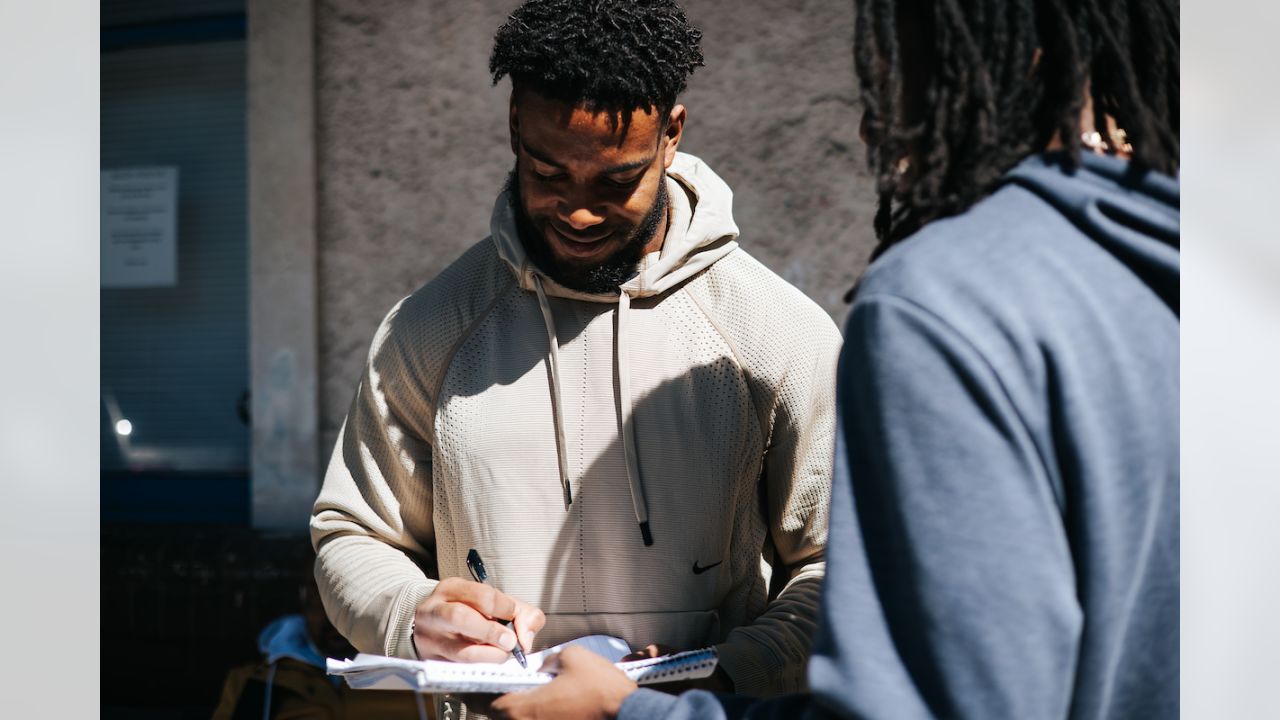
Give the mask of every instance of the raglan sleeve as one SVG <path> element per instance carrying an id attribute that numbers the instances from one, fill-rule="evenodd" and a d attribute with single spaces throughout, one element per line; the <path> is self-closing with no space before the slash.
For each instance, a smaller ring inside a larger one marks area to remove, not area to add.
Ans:
<path id="1" fill-rule="evenodd" d="M 399 305 L 385 319 L 374 338 L 356 393 L 332 454 L 310 521 L 311 539 L 317 554 L 315 575 L 327 613 L 336 628 L 361 652 L 413 659 L 411 626 L 416 607 L 432 592 L 437 582 L 427 576 L 436 573 L 432 521 L 432 451 L 424 421 L 427 402 L 397 322 Z"/>
<path id="2" fill-rule="evenodd" d="M 762 482 L 775 581 L 779 572 L 786 583 L 765 610 L 753 623 L 732 630 L 718 648 L 721 666 L 733 681 L 736 692 L 756 696 L 776 696 L 804 689 L 805 669 L 815 628 L 824 570 L 835 419 L 835 371 L 841 344 L 841 334 L 829 317 L 815 307 L 811 321 L 793 325 L 794 338 L 774 345 L 786 359 L 773 384 L 772 422 L 764 457 Z"/>

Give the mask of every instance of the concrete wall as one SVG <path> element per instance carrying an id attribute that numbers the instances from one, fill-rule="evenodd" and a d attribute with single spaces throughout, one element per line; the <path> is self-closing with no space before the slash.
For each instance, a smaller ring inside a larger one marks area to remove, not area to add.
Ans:
<path id="1" fill-rule="evenodd" d="M 519 0 L 322 0 L 316 6 L 320 425 L 322 454 L 330 451 L 353 394 L 374 329 L 392 304 L 430 279 L 468 247 L 486 235 L 492 202 L 512 163 L 506 128 L 507 82 L 492 88 L 486 67 L 494 33 Z M 852 66 L 853 3 L 824 0 L 685 0 L 690 20 L 703 30 L 706 66 L 696 72 L 683 99 L 691 114 L 682 148 L 705 159 L 735 190 L 735 213 L 746 249 L 811 296 L 839 322 L 847 309 L 841 298 L 863 268 L 872 246 L 873 198 L 857 133 L 856 89 Z"/>
<path id="2" fill-rule="evenodd" d="M 314 7 L 312 0 L 252 0 L 248 4 L 249 167 L 250 295 L 250 355 L 252 398 L 252 525 L 298 533 L 304 533 L 322 470 L 318 431 L 317 249 L 316 214 Z"/>

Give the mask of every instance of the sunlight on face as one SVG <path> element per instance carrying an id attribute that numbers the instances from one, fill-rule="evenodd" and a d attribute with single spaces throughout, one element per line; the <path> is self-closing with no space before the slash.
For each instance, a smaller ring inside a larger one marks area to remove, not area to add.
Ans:
<path id="1" fill-rule="evenodd" d="M 517 158 L 518 193 L 531 237 L 524 238 L 534 255 L 545 254 L 555 267 L 543 269 L 568 275 L 570 280 L 625 254 L 634 263 L 642 254 L 660 248 L 663 235 L 654 213 L 665 208 L 662 203 L 666 168 L 673 162 L 686 111 L 679 105 L 664 119 L 654 108 L 625 115 L 590 111 L 525 91 L 515 93 L 511 107 L 512 146 Z"/>

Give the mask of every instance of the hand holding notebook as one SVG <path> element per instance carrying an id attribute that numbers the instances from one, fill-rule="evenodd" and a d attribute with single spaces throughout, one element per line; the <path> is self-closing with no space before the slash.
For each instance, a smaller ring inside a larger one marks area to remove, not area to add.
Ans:
<path id="1" fill-rule="evenodd" d="M 632 651 L 626 642 L 616 637 L 592 635 L 527 655 L 528 668 L 522 668 L 514 658 L 502 663 L 458 663 L 443 661 L 415 661 L 361 654 L 352 660 L 328 660 L 328 673 L 345 677 L 351 687 L 361 689 L 408 689 L 426 693 L 502 693 L 533 688 L 550 682 L 555 676 L 554 657 L 567 646 L 580 645 L 611 661 L 636 683 L 643 685 L 707 677 L 713 673 L 717 664 L 717 654 L 713 648 L 689 651 L 661 657 L 621 662 Z"/>

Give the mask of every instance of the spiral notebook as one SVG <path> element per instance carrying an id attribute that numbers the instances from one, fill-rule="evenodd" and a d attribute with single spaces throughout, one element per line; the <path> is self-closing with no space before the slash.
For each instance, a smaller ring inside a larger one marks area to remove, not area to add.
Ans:
<path id="1" fill-rule="evenodd" d="M 528 669 L 522 668 L 513 658 L 502 664 L 480 663 L 459 663 L 444 661 L 415 661 L 374 655 L 360 654 L 350 660 L 328 659 L 328 673 L 343 677 L 351 687 L 359 689 L 406 689 L 424 693 L 502 693 L 533 688 L 550 682 L 555 676 L 553 672 L 543 670 L 544 664 L 550 671 L 555 666 L 548 662 L 564 648 L 573 645 L 583 646 L 612 661 L 634 681 L 642 685 L 708 677 L 716 668 L 719 659 L 714 648 L 686 651 L 662 657 L 625 662 L 620 660 L 632 651 L 624 640 L 604 635 L 592 635 L 527 655 Z"/>

